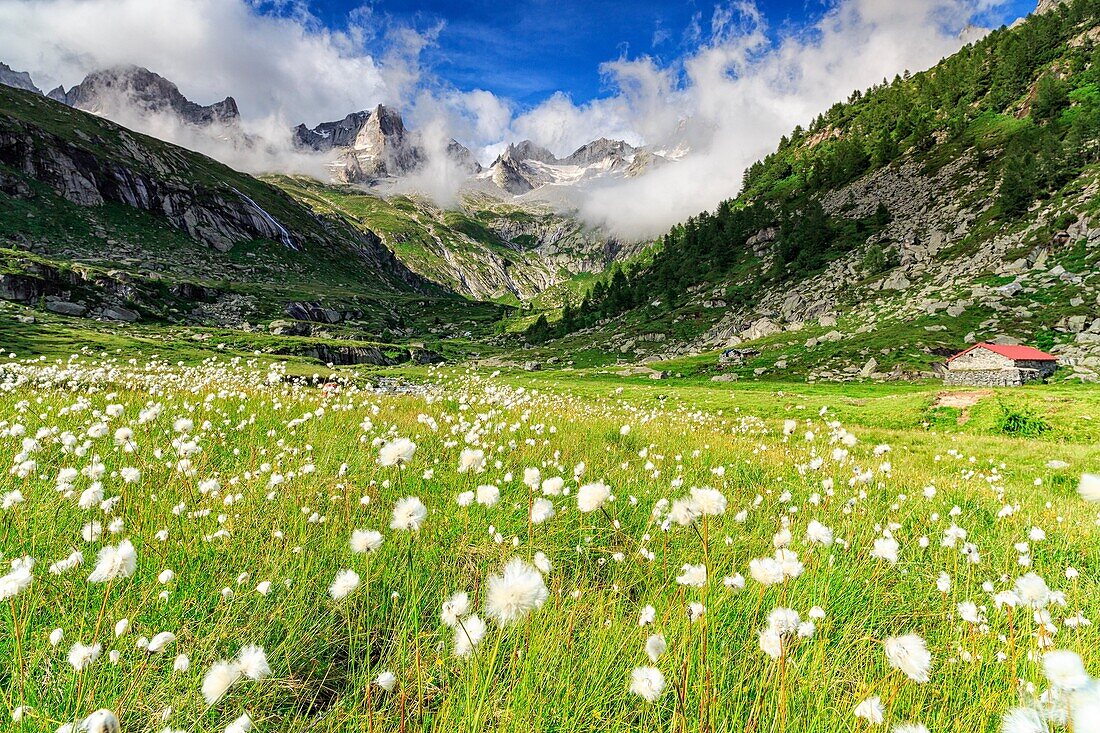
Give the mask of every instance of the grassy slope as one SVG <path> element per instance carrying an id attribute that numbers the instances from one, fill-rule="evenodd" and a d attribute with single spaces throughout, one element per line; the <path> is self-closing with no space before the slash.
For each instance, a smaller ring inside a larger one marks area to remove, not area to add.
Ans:
<path id="1" fill-rule="evenodd" d="M 497 218 L 510 218 L 521 222 L 554 218 L 549 214 L 536 214 L 515 206 L 483 197 L 474 198 L 460 210 L 441 210 L 419 199 L 401 195 L 382 197 L 368 193 L 357 187 L 329 185 L 304 177 L 274 176 L 267 179 L 317 212 L 342 219 L 352 225 L 378 234 L 406 265 L 423 276 L 446 287 L 460 291 L 465 287 L 454 271 L 453 262 L 457 262 L 469 279 L 475 279 L 487 256 L 500 259 L 504 268 L 544 270 L 538 255 L 530 250 L 531 243 L 518 236 L 517 241 L 507 242 L 487 225 Z M 519 302 L 511 292 L 499 292 L 494 299 L 511 304 Z"/>
<path id="2" fill-rule="evenodd" d="M 52 134 L 100 157 L 191 186 L 224 192 L 233 187 L 249 195 L 303 241 L 303 251 L 294 252 L 274 242 L 259 240 L 238 245 L 226 253 L 217 253 L 152 214 L 114 203 L 88 208 L 70 203 L 39 182 L 8 168 L 0 172 L 25 182 L 33 192 L 31 199 L 0 194 L 0 273 L 21 272 L 36 262 L 66 270 L 76 267 L 93 275 L 111 272 L 132 273 L 144 282 L 186 282 L 250 298 L 263 318 L 281 318 L 287 301 L 322 300 L 330 307 L 364 310 L 356 333 L 368 332 L 377 339 L 395 328 L 412 328 L 422 341 L 465 332 L 485 333 L 500 314 L 496 305 L 471 303 L 436 288 L 414 293 L 407 284 L 362 258 L 355 249 L 361 234 L 341 217 L 320 218 L 276 187 L 229 168 L 206 157 L 120 127 L 108 121 L 33 95 L 0 86 L 0 125 Z M 163 304 L 177 310 L 168 320 L 177 321 L 194 305 L 163 297 Z M 65 329 L 98 329 L 97 325 L 71 321 Z M 35 252 L 25 251 L 27 241 L 33 244 Z"/>
<path id="3" fill-rule="evenodd" d="M 115 401 L 127 409 L 111 426 L 133 424 L 150 382 L 160 387 L 161 418 L 137 429 L 135 453 L 122 453 L 106 437 L 92 442 L 107 467 L 106 493 L 124 497 L 114 514 L 126 523 L 122 534 L 88 546 L 77 538 L 89 515 L 53 490 L 57 469 L 85 464 L 47 439 L 40 454 L 41 478 L 0 477 L 0 492 L 19 487 L 28 500 L 6 514 L 0 549 L 8 557 L 30 552 L 43 574 L 13 603 L 0 606 L 0 639 L 18 629 L 22 644 L 0 643 L 4 669 L 25 670 L 0 678 L 5 699 L 32 706 L 30 729 L 49 729 L 99 706 L 118 712 L 125 730 L 159 729 L 166 705 L 174 728 L 218 730 L 246 710 L 262 730 L 461 730 L 654 731 L 700 727 L 707 670 L 714 694 L 709 713 L 722 730 L 776 730 L 780 710 L 790 730 L 851 731 L 853 705 L 870 695 L 881 695 L 891 721 L 918 720 L 933 730 L 996 731 L 1000 714 L 1017 702 L 1012 675 L 1042 685 L 1027 614 L 1018 614 L 1014 627 L 980 587 L 988 579 L 998 591 L 1023 572 L 1012 545 L 1042 526 L 1048 539 L 1031 543 L 1031 567 L 1067 595 L 1067 607 L 1051 609 L 1057 623 L 1079 609 L 1094 620 L 1100 614 L 1094 509 L 1074 496 L 1075 475 L 1100 463 L 1096 442 L 1053 443 L 919 426 L 926 396 L 918 389 L 807 387 L 729 390 L 577 376 L 505 375 L 490 392 L 455 371 L 441 399 L 351 395 L 304 422 L 287 423 L 322 404 L 318 391 L 265 386 L 263 373 L 209 367 L 173 378 L 124 369 L 89 397 L 97 409 Z M 488 579 L 509 557 L 545 552 L 554 565 L 547 604 L 516 627 L 490 630 L 475 656 L 461 662 L 451 654 L 452 632 L 439 624 L 439 605 L 451 592 L 466 590 L 481 613 Z M 587 479 L 607 479 L 618 498 L 608 507 L 623 529 L 615 533 L 601 514 L 579 515 L 572 496 L 552 498 L 560 513 L 545 524 L 529 528 L 522 468 L 541 465 L 544 475 L 568 475 L 583 460 Z M 791 651 L 782 706 L 776 665 L 758 650 L 756 633 L 776 605 L 827 611 L 814 636 Z M 780 517 L 791 518 L 794 549 L 808 569 L 781 589 L 728 591 L 720 578 L 747 570 L 749 559 L 771 554 Z M 0 395 L 0 418 L 82 432 L 93 418 L 87 412 L 59 413 L 76 395 L 27 384 Z M 649 519 L 654 502 L 697 485 L 718 486 L 730 507 L 698 534 L 682 527 L 663 533 Z M 199 696 L 200 678 L 217 659 L 232 658 L 244 644 L 263 644 L 273 673 L 261 682 L 242 681 L 211 708 Z M 934 660 L 931 682 L 919 685 L 888 669 L 878 639 L 912 631 L 927 638 Z M 172 438 L 171 422 L 197 404 L 202 448 L 189 479 L 149 456 Z M 648 633 L 664 633 L 670 647 L 657 663 L 671 686 L 653 706 L 626 692 L 632 667 L 648 663 L 641 648 Z M 94 550 L 123 536 L 133 540 L 139 558 L 136 576 L 107 586 L 86 583 Z M 446 425 L 461 418 L 479 422 L 490 468 L 481 475 L 456 473 L 459 448 Z M 387 529 L 392 502 L 409 494 L 421 497 L 431 511 L 417 537 Z M 369 439 L 389 434 L 414 438 L 418 450 L 406 470 L 379 467 Z M 1079 649 L 1090 672 L 1100 671 L 1097 627 L 1058 629 L 1057 647 Z M 825 420 L 838 419 L 860 439 L 846 465 L 833 460 Z M 81 676 L 69 669 L 63 655 L 75 641 L 104 643 L 104 656 Z M 967 529 L 983 560 L 975 566 L 938 540 L 952 520 Z M 504 499 L 495 507 L 457 508 L 454 495 L 484 482 L 500 485 Z M 868 554 L 885 524 L 895 522 L 902 557 L 895 567 Z M 347 542 L 353 528 L 379 528 L 387 538 L 377 554 L 352 555 Z M 194 491 L 197 480 L 240 477 L 233 506 Z M 355 568 L 363 582 L 344 602 L 330 600 L 325 589 L 340 568 Z M 954 604 L 968 599 L 988 608 L 989 630 L 974 634 L 959 620 Z M 705 590 L 675 585 L 681 564 L 709 561 L 712 582 Z M 147 656 L 134 648 L 134 638 L 164 630 L 178 634 L 167 654 Z M 846 545 L 810 548 L 803 537 L 810 518 L 831 526 Z M 67 555 L 74 544 L 84 549 L 88 565 L 56 578 L 44 574 L 46 563 Z M 854 467 L 879 470 L 885 460 L 893 467 L 862 488 L 846 486 Z M 816 507 L 807 500 L 825 477 L 836 478 L 837 496 Z M 1054 388 L 1013 392 L 1036 407 L 1063 396 Z M 143 467 L 140 484 L 123 486 L 113 472 L 129 464 Z M 396 673 L 398 692 L 387 695 L 371 683 L 383 669 Z M 684 612 L 688 600 L 706 603 L 706 621 L 690 625 Z M 783 441 L 780 427 L 786 417 L 801 422 L 798 440 Z M 646 603 L 656 606 L 656 624 L 639 629 L 637 615 Z M 116 642 L 110 629 L 121 616 L 131 619 L 132 633 Z M 1077 394 L 1081 411 L 1100 407 L 1100 391 Z M 266 500 L 270 481 L 262 463 L 288 479 Z M 821 470 L 799 474 L 813 452 L 827 457 Z M 171 673 L 173 656 L 189 654 L 190 671 Z M 0 438 L 0 457 L 19 450 L 19 439 Z M 941 571 L 954 581 L 946 598 L 934 586 Z M 55 626 L 66 632 L 58 650 L 45 641 Z M 872 457 L 872 446 L 885 441 L 894 449 L 883 458 Z M 655 551 L 652 562 L 638 559 L 636 542 Z M 443 429 L 434 433 L 417 416 L 433 415 Z M 1069 461 L 1067 471 L 1045 468 L 1051 457 Z M 1015 515 L 995 517 L 1004 503 L 1019 504 Z M 177 574 L 167 586 L 155 579 L 165 567 Z M 33 414 L 14 411 L 22 399 L 35 401 Z M 1078 582 L 1064 580 L 1068 564 L 1081 571 Z M 252 589 L 264 579 L 273 583 L 267 597 Z M 111 648 L 122 653 L 118 667 L 105 660 Z M 921 494 L 930 483 L 939 490 L 931 500 Z M 962 649 L 981 659 L 963 663 Z M 189 512 L 170 513 L 181 500 Z"/>

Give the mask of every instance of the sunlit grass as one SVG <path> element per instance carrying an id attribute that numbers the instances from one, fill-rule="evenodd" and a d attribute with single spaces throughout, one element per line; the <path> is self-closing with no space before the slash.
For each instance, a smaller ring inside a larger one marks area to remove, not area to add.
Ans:
<path id="1" fill-rule="evenodd" d="M 1099 612 L 1096 510 L 1075 496 L 1079 473 L 1096 467 L 1096 447 L 966 435 L 953 440 L 919 429 L 865 427 L 854 417 L 837 426 L 828 394 L 817 394 L 812 410 L 774 395 L 763 419 L 751 417 L 767 397 L 745 395 L 746 410 L 706 409 L 596 389 L 518 389 L 482 373 L 431 372 L 431 386 L 409 395 L 376 394 L 347 384 L 325 390 L 247 365 L 211 362 L 194 368 L 85 364 L 65 369 L 12 363 L 0 381 L 0 461 L 38 463 L 26 478 L 4 472 L 0 494 L 19 489 L 26 500 L 0 512 L 0 548 L 6 561 L 28 555 L 36 559 L 33 585 L 0 607 L 0 689 L 8 714 L 25 707 L 22 730 L 51 730 L 105 707 L 117 714 L 125 731 L 220 731 L 245 712 L 262 731 L 305 730 L 678 730 L 843 731 L 867 728 L 851 714 L 857 702 L 880 695 L 890 722 L 919 721 L 936 730 L 996 731 L 1000 715 L 1019 701 L 1015 677 L 1043 686 L 1030 612 L 995 609 L 992 596 L 1032 569 L 1065 594 L 1066 605 L 1051 607 L 1057 647 L 1077 650 L 1092 673 L 1100 672 L 1095 627 L 1065 628 L 1063 618 Z M 456 590 L 470 593 L 472 610 L 484 616 L 485 584 L 512 556 L 532 560 L 538 551 L 550 560 L 547 603 L 507 629 L 493 624 L 470 658 L 457 659 L 440 606 Z M 250 643 L 264 647 L 273 674 L 241 682 L 209 708 L 200 693 L 203 674 Z M 811 637 L 791 642 L 781 666 L 759 650 L 758 635 L 776 606 L 826 611 Z M 665 526 L 653 507 L 703 485 L 718 488 L 730 502 L 725 512 L 689 527 Z M 919 685 L 887 666 L 882 640 L 906 632 L 924 636 L 933 654 L 931 680 Z M 767 589 L 749 577 L 749 560 L 772 555 L 785 518 L 805 572 Z M 654 704 L 628 692 L 632 669 L 650 665 L 643 646 L 651 633 L 664 634 L 669 648 L 656 662 L 668 685 Z M 122 497 L 110 513 L 76 506 L 92 477 L 78 477 L 69 496 L 54 489 L 61 468 L 82 468 L 103 463 L 103 494 Z M 100 549 L 128 537 L 137 550 L 135 575 L 99 585 L 86 582 Z M 541 525 L 527 519 L 534 492 L 521 482 L 526 467 L 564 478 L 569 495 L 550 496 L 557 514 Z M 417 495 L 430 512 L 418 534 L 389 529 L 395 500 Z M 609 483 L 615 498 L 600 511 L 578 512 L 576 486 L 598 479 Z M 398 436 L 417 443 L 412 459 L 395 467 L 378 465 L 379 446 Z M 498 505 L 459 507 L 456 495 L 489 483 L 501 488 Z M 102 656 L 80 673 L 65 660 L 72 643 L 103 644 Z M 385 538 L 377 552 L 356 555 L 348 545 L 353 529 L 378 529 Z M 967 531 L 981 562 L 940 543 L 952 521 Z M 327 588 L 341 569 L 355 570 L 361 583 L 346 599 L 333 601 Z M 707 563 L 708 583 L 700 589 L 676 584 L 682 564 Z M 873 543 L 888 530 L 901 546 L 897 565 L 870 555 Z M 838 541 L 831 547 L 810 545 L 805 533 L 811 518 L 831 527 Z M 485 471 L 459 473 L 459 452 L 470 446 L 485 451 Z M 135 642 L 166 630 L 178 637 L 162 654 L 147 654 Z M 988 625 L 971 628 L 956 611 L 962 600 L 984 607 Z M 78 548 L 85 564 L 58 576 L 47 569 Z M 102 538 L 86 543 L 81 530 L 94 519 L 103 525 Z M 134 429 L 130 453 L 111 436 L 124 425 Z M 373 683 L 386 670 L 398 678 L 391 692 Z M 181 444 L 199 447 L 181 472 Z M 136 484 L 121 480 L 123 466 L 141 470 Z M 655 606 L 655 622 L 638 626 L 645 605 Z M 744 590 L 728 589 L 722 579 L 742 574 Z M 691 602 L 707 607 L 700 621 L 688 620 Z M 942 571 L 952 576 L 949 594 L 935 587 Z M 140 424 L 138 415 L 157 403 L 158 417 Z M 124 617 L 131 630 L 115 639 L 115 623 Z M 40 449 L 19 455 L 41 429 Z M 188 671 L 172 671 L 181 653 L 190 659 Z M 68 453 L 61 448 L 65 431 L 78 438 Z M 103 422 L 104 437 L 88 438 L 90 426 Z M 1045 530 L 1046 540 L 1029 541 L 1032 526 Z M 56 627 L 65 635 L 55 648 L 47 638 Z M 893 450 L 874 450 L 884 431 Z M 1052 457 L 1068 462 L 1068 468 L 1047 468 Z M 859 440 L 846 448 L 843 428 Z"/>

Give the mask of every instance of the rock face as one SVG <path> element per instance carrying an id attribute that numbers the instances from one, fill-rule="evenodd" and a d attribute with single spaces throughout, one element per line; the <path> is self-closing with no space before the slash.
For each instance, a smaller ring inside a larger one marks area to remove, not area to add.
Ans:
<path id="1" fill-rule="evenodd" d="M 338 121 L 322 123 L 311 129 L 304 124 L 297 125 L 293 132 L 294 143 L 300 148 L 320 152 L 336 152 L 331 169 L 336 180 L 351 183 L 370 183 L 386 177 L 400 177 L 419 171 L 428 161 L 429 155 L 423 142 L 418 135 L 407 130 L 400 115 L 396 111 L 379 104 L 373 111 L 355 112 Z M 480 172 L 481 168 L 469 150 L 453 139 L 447 142 L 444 154 L 461 168 L 471 174 Z"/>
<path id="2" fill-rule="evenodd" d="M 169 177 L 156 176 L 142 168 L 140 160 L 121 161 L 96 155 L 41 129 L 23 126 L 14 121 L 0 119 L 0 162 L 47 184 L 65 199 L 82 206 L 95 206 L 111 201 L 157 214 L 192 237 L 220 251 L 227 251 L 238 243 L 263 238 L 294 244 L 287 229 L 247 197 L 233 190 L 206 190 L 181 183 Z"/>
<path id="3" fill-rule="evenodd" d="M 1042 14 L 1054 10 L 1067 1 L 1065 0 L 1039 0 L 1038 4 L 1035 11 L 1036 14 Z"/>
<path id="4" fill-rule="evenodd" d="M 352 261 L 373 283 L 402 292 L 425 292 L 433 287 L 402 265 L 371 231 L 357 231 L 340 222 L 321 219 L 278 189 L 227 168 L 206 157 L 168 144 L 158 143 L 115 124 L 32 93 L 0 86 L 0 167 L 11 171 L 0 176 L 0 187 L 7 196 L 43 200 L 41 205 L 59 208 L 45 191 L 32 190 L 30 184 L 37 180 L 76 207 L 99 207 L 107 202 L 143 211 L 216 251 L 227 251 L 239 244 L 271 241 L 273 250 L 303 250 L 306 263 L 318 252 Z M 167 273 L 178 284 L 193 278 L 221 279 L 236 266 L 223 258 L 204 256 L 190 267 L 178 268 L 172 255 L 146 250 L 141 237 L 111 242 L 97 222 L 101 211 L 89 211 L 87 216 L 75 211 L 68 216 L 92 220 L 88 247 L 97 240 L 114 249 L 105 259 L 111 262 L 132 261 L 138 271 Z M 46 250 L 67 246 L 53 241 L 33 244 Z M 87 262 L 86 252 L 65 253 L 63 260 L 77 255 Z M 275 262 L 283 257 L 271 252 L 262 259 Z M 202 293 L 179 293 L 185 300 Z M 150 269 L 141 264 L 149 260 L 158 263 Z"/>
<path id="5" fill-rule="evenodd" d="M 30 76 L 27 72 L 17 72 L 4 63 L 0 62 L 0 84 L 40 94 L 43 93 L 34 84 Z"/>
<path id="6" fill-rule="evenodd" d="M 99 115 L 110 117 L 124 107 L 145 114 L 173 113 L 185 122 L 197 126 L 236 124 L 240 113 L 232 96 L 210 105 L 203 106 L 188 100 L 171 81 L 143 67 L 128 65 L 97 71 L 90 74 L 79 84 L 66 91 L 61 86 L 49 92 L 49 97 L 73 107 Z"/>

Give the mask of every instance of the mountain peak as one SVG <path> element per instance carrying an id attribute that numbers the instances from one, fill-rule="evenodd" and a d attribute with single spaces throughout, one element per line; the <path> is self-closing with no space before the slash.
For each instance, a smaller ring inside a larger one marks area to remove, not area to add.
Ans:
<path id="1" fill-rule="evenodd" d="M 201 126 L 234 123 L 239 119 L 239 110 L 233 97 L 205 106 L 192 102 L 184 96 L 173 82 L 144 67 L 130 64 L 106 68 L 88 74 L 83 81 L 66 92 L 62 86 L 52 90 L 48 96 L 78 109 L 103 114 L 122 106 L 131 106 L 148 113 L 173 112 L 186 122 Z"/>
<path id="2" fill-rule="evenodd" d="M 528 139 L 517 143 L 509 143 L 503 156 L 516 161 L 533 160 L 549 164 L 555 164 L 559 160 L 548 150 L 540 146 Z"/>
<path id="3" fill-rule="evenodd" d="M 619 162 L 627 156 L 632 155 L 636 149 L 622 140 L 612 140 L 602 137 L 580 147 L 569 156 L 562 161 L 567 164 L 585 166 L 611 158 L 613 162 Z"/>
<path id="4" fill-rule="evenodd" d="M 28 72 L 17 72 L 6 64 L 0 61 L 0 84 L 37 93 L 42 94 L 41 90 L 35 86 Z"/>

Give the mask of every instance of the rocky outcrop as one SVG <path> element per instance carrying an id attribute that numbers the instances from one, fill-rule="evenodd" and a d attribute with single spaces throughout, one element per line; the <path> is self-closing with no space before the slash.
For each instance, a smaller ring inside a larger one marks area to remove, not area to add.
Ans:
<path id="1" fill-rule="evenodd" d="M 171 81 L 143 67 L 126 65 L 92 72 L 79 84 L 66 91 L 61 86 L 49 93 L 50 98 L 81 110 L 110 117 L 125 108 L 145 115 L 171 113 L 184 122 L 198 126 L 234 124 L 240 119 L 236 101 L 231 96 L 210 105 L 203 106 L 188 100 Z"/>
<path id="2" fill-rule="evenodd" d="M 400 115 L 390 108 L 379 105 L 372 111 L 355 112 L 338 121 L 321 123 L 312 129 L 301 123 L 293 131 L 293 141 L 298 148 L 320 152 L 334 152 L 333 175 L 338 181 L 348 183 L 371 183 L 383 178 L 405 176 L 421 170 L 430 157 L 420 136 L 407 130 Z M 444 153 L 451 161 L 470 174 L 479 172 L 481 167 L 468 149 L 453 139 L 447 142 Z"/>
<path id="3" fill-rule="evenodd" d="M 623 164 L 625 160 L 635 152 L 635 148 L 623 141 L 600 138 L 582 146 L 570 155 L 560 161 L 567 165 L 586 166 L 605 162 L 609 168 L 617 167 Z"/>
<path id="4" fill-rule="evenodd" d="M 17 72 L 3 62 L 0 62 L 0 84 L 23 90 L 32 92 L 38 94 L 42 94 L 41 90 L 34 84 L 30 76 L 27 72 Z"/>
<path id="5" fill-rule="evenodd" d="M 124 131 L 119 132 L 132 155 L 130 159 L 95 154 L 87 148 L 11 118 L 0 117 L 0 162 L 48 185 L 64 198 L 80 206 L 95 206 L 108 202 L 119 203 L 156 214 L 195 239 L 221 251 L 227 251 L 239 243 L 263 238 L 282 242 L 290 246 L 293 241 L 286 228 L 246 196 L 233 190 L 209 188 L 180 180 L 169 173 L 171 161 L 150 158 L 137 142 Z"/>

